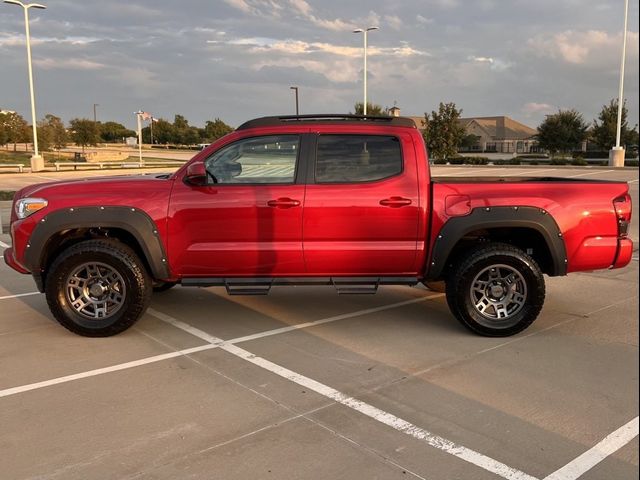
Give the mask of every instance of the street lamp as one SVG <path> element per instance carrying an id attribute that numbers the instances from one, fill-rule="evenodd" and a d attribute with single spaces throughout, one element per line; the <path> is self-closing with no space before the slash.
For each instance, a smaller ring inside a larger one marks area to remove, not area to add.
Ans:
<path id="1" fill-rule="evenodd" d="M 299 114 L 299 104 L 298 91 L 298 87 L 296 86 L 291 86 L 290 88 L 291 90 L 295 90 L 295 98 L 296 112 L 296 116 L 300 115 Z"/>
<path id="2" fill-rule="evenodd" d="M 617 119 L 616 140 L 616 146 L 611 149 L 609 157 L 609 165 L 623 167 L 625 159 L 625 154 L 624 147 L 620 146 L 621 140 L 621 124 L 622 120 L 623 98 L 624 76 L 627 36 L 628 14 L 628 0 L 625 0 L 624 19 L 623 43 L 620 72 L 618 104 Z"/>
<path id="3" fill-rule="evenodd" d="M 367 37 L 368 31 L 376 30 L 380 27 L 372 27 L 374 26 L 364 29 L 360 29 L 360 28 L 353 30 L 353 33 L 363 33 L 364 35 L 364 94 L 363 111 L 364 115 L 367 115 Z"/>
<path id="4" fill-rule="evenodd" d="M 39 171 L 44 169 L 44 163 L 42 158 L 39 154 L 38 147 L 35 105 L 35 100 L 33 82 L 32 63 L 31 54 L 28 8 L 46 9 L 46 6 L 34 3 L 32 4 L 25 4 L 18 0 L 4 0 L 5 3 L 18 5 L 22 7 L 24 11 L 26 36 L 27 54 L 31 105 L 32 122 L 34 145 L 34 154 L 31 158 L 31 171 Z"/>

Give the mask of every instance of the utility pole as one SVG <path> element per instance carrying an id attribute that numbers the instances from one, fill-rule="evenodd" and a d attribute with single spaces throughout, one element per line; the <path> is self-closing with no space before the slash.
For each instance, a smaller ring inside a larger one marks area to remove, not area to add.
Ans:
<path id="1" fill-rule="evenodd" d="M 97 123 L 97 120 L 96 107 L 100 105 L 96 103 L 94 103 L 93 106 L 93 113 L 94 123 Z"/>
<path id="2" fill-rule="evenodd" d="M 625 151 L 623 146 L 621 146 L 621 131 L 622 115 L 624 100 L 623 92 L 624 86 L 624 80 L 625 62 L 627 37 L 628 15 L 628 0 L 625 0 L 624 15 L 623 43 L 622 50 L 620 73 L 617 120 L 616 137 L 616 145 L 611 150 L 609 156 L 609 165 L 616 167 L 624 167 Z"/>
<path id="3" fill-rule="evenodd" d="M 30 159 L 31 167 L 31 172 L 44 170 L 44 160 L 39 154 L 37 132 L 37 120 L 35 108 L 35 98 L 33 82 L 32 62 L 31 55 L 29 20 L 28 12 L 29 8 L 46 9 L 46 6 L 34 3 L 32 4 L 25 4 L 18 0 L 4 0 L 5 3 L 17 5 L 22 7 L 24 11 L 25 26 L 27 53 L 27 57 L 29 81 L 32 119 L 34 154 Z"/>
<path id="4" fill-rule="evenodd" d="M 367 37 L 368 31 L 376 30 L 380 27 L 372 27 L 374 26 L 363 29 L 357 29 L 353 30 L 353 33 L 364 33 L 364 74 L 363 72 L 364 80 L 363 78 L 364 92 L 363 113 L 366 117 L 367 113 L 367 46 Z"/>

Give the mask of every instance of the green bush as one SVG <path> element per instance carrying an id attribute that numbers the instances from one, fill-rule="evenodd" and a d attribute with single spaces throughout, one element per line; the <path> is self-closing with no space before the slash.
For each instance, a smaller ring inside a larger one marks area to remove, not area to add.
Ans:
<path id="1" fill-rule="evenodd" d="M 567 165 L 569 164 L 569 160 L 566 158 L 560 157 L 558 158 L 553 158 L 550 163 L 552 164 L 550 165 Z"/>
<path id="2" fill-rule="evenodd" d="M 588 163 L 583 157 L 577 156 L 573 158 L 574 159 L 570 162 L 572 166 L 573 165 L 584 166 L 588 165 Z"/>
<path id="3" fill-rule="evenodd" d="M 447 161 L 444 159 L 436 159 L 432 161 L 433 164 L 438 165 L 446 165 Z"/>
<path id="4" fill-rule="evenodd" d="M 461 165 L 465 163 L 465 157 L 451 157 L 449 158 L 448 159 L 448 163 L 452 165 Z"/>
<path id="5" fill-rule="evenodd" d="M 486 157 L 464 157 L 464 162 L 465 164 L 474 165 L 487 165 L 489 161 L 490 160 Z"/>
<path id="6" fill-rule="evenodd" d="M 625 166 L 634 167 L 638 167 L 639 165 L 639 160 L 625 160 Z"/>
<path id="7" fill-rule="evenodd" d="M 548 159 L 549 157 L 548 155 L 541 153 L 532 153 L 530 154 L 521 154 L 516 157 L 516 158 L 523 159 Z"/>

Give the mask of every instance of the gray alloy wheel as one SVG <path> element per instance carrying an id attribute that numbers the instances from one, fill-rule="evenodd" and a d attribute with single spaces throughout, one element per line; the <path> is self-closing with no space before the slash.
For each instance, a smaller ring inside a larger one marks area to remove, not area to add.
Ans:
<path id="1" fill-rule="evenodd" d="M 495 242 L 486 242 L 460 253 L 447 272 L 446 285 L 447 302 L 453 315 L 466 327 L 474 332 L 484 336 L 503 337 L 513 335 L 524 330 L 536 319 L 542 308 L 545 296 L 545 284 L 543 275 L 535 260 L 521 249 L 509 244 Z"/>
<path id="2" fill-rule="evenodd" d="M 109 318 L 116 314 L 122 307 L 127 293 L 125 282 L 121 274 L 114 268 L 104 263 L 96 262 L 82 264 L 69 273 L 66 280 L 65 295 L 71 307 L 80 315 L 89 319 Z"/>
<path id="3" fill-rule="evenodd" d="M 132 326 L 146 310 L 152 294 L 152 281 L 143 263 L 132 248 L 115 239 L 93 239 L 80 242 L 69 247 L 58 254 L 47 270 L 45 284 L 46 299 L 51 311 L 60 324 L 76 334 L 93 337 L 104 337 L 118 334 Z"/>
<path id="4" fill-rule="evenodd" d="M 495 326 L 498 321 L 503 329 L 513 326 L 517 321 L 517 313 L 521 311 L 527 301 L 527 288 L 525 279 L 515 268 L 504 264 L 489 265 L 479 272 L 471 282 L 470 297 L 476 311 L 480 314 L 479 323 L 489 327 Z M 486 318 L 486 322 L 481 320 Z"/>

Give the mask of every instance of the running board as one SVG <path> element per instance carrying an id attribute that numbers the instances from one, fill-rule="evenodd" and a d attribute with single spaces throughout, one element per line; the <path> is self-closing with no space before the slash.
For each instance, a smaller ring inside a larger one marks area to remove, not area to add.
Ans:
<path id="1" fill-rule="evenodd" d="M 225 287 L 229 295 L 264 295 L 268 294 L 272 286 L 295 285 L 303 286 L 307 285 L 322 285 L 333 286 L 339 294 L 375 294 L 380 285 L 416 285 L 419 281 L 417 277 L 265 277 L 243 278 L 234 277 L 230 278 L 206 277 L 188 277 L 181 280 L 182 286 L 193 286 L 200 287 L 221 286 Z"/>

